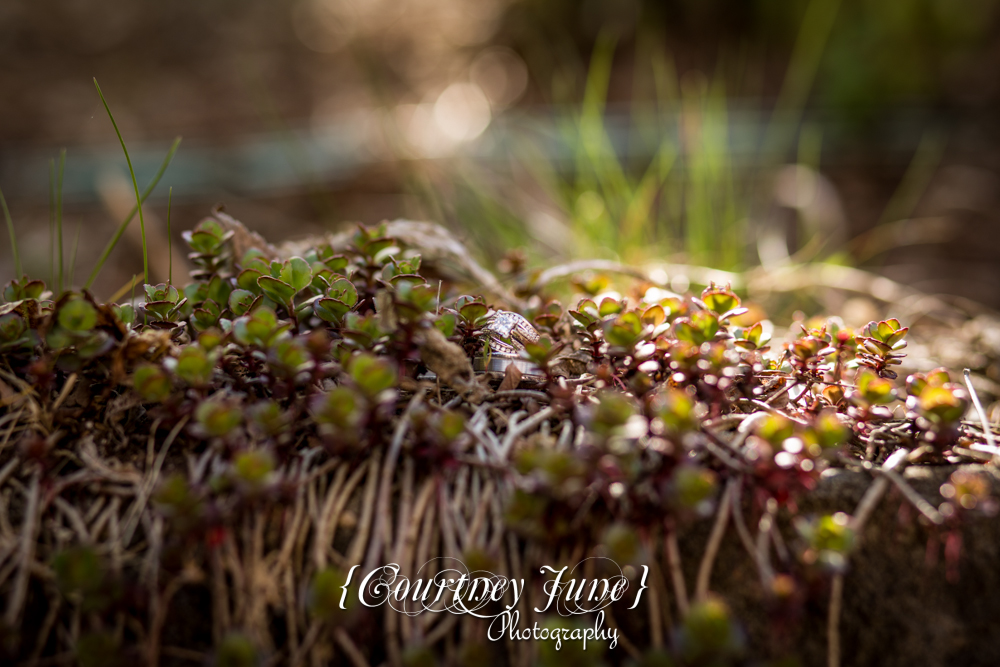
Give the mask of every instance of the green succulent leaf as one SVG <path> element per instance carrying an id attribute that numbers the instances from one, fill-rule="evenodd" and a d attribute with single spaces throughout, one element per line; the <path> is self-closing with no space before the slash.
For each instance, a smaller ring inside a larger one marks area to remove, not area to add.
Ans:
<path id="1" fill-rule="evenodd" d="M 240 453 L 236 456 L 233 467 L 236 475 L 240 481 L 253 486 L 258 486 L 264 483 L 275 467 L 274 458 L 265 450 L 254 450 Z"/>
<path id="2" fill-rule="evenodd" d="M 349 266 L 349 259 L 343 255 L 334 255 L 323 259 L 324 264 L 334 273 L 342 273 Z"/>
<path id="3" fill-rule="evenodd" d="M 58 589 L 65 595 L 81 594 L 85 595 L 97 593 L 105 574 L 104 566 L 99 556 L 92 548 L 85 546 L 74 546 L 59 552 L 53 558 L 52 565 Z"/>
<path id="4" fill-rule="evenodd" d="M 865 370 L 860 373 L 856 379 L 857 391 L 860 398 L 863 402 L 872 405 L 883 405 L 893 402 L 896 398 L 895 388 L 890 380 L 881 378 L 869 371 Z"/>
<path id="5" fill-rule="evenodd" d="M 635 407 L 632 401 L 622 393 L 615 391 L 602 391 L 598 397 L 598 404 L 593 419 L 593 426 L 598 432 L 607 433 L 617 427 L 624 425 L 635 413 Z"/>
<path id="6" fill-rule="evenodd" d="M 313 306 L 315 315 L 324 321 L 332 323 L 339 323 L 342 319 L 350 310 L 350 306 L 340 300 L 331 298 L 323 298 L 316 301 Z"/>
<path id="7" fill-rule="evenodd" d="M 258 279 L 264 274 L 260 270 L 253 268 L 247 268 L 240 272 L 237 278 L 237 285 L 242 289 L 255 294 L 261 294 L 261 289 L 258 284 Z"/>
<path id="8" fill-rule="evenodd" d="M 211 312 L 211 310 L 203 308 L 197 308 L 192 311 L 191 322 L 195 330 L 200 332 L 218 325 L 219 317 Z"/>
<path id="9" fill-rule="evenodd" d="M 238 318 L 233 323 L 232 329 L 234 338 L 243 345 L 253 345 L 263 349 L 269 347 L 273 341 L 286 332 L 288 325 L 279 325 L 276 315 L 273 310 L 265 306 L 256 308 L 248 314 Z"/>
<path id="10" fill-rule="evenodd" d="M 338 386 L 327 392 L 318 394 L 312 399 L 311 406 L 313 417 L 317 423 L 338 428 L 345 431 L 353 430 L 357 427 L 362 417 L 361 410 L 361 398 L 355 390 L 345 386 Z"/>
<path id="11" fill-rule="evenodd" d="M 837 416 L 835 410 L 827 410 L 820 414 L 812 428 L 812 433 L 814 433 L 821 448 L 826 449 L 837 447 L 848 442 L 851 434 L 850 430 Z"/>
<path id="12" fill-rule="evenodd" d="M 588 312 L 577 311 L 575 310 L 570 310 L 569 313 L 575 320 L 585 328 L 588 328 L 600 320 Z"/>
<path id="13" fill-rule="evenodd" d="M 224 437 L 228 435 L 242 423 L 242 413 L 238 406 L 230 403 L 223 399 L 213 397 L 200 403 L 195 412 L 195 419 L 204 435 L 211 437 Z"/>
<path id="14" fill-rule="evenodd" d="M 114 304 L 112 307 L 113 311 L 118 319 L 126 325 L 131 327 L 135 321 L 135 309 L 132 304 L 121 304 L 123 305 Z"/>
<path id="15" fill-rule="evenodd" d="M 780 415 L 767 415 L 756 428 L 756 434 L 760 437 L 769 442 L 773 447 L 779 447 L 789 438 L 794 434 L 794 422 Z"/>
<path id="16" fill-rule="evenodd" d="M 679 634 L 680 656 L 684 664 L 732 664 L 744 649 L 745 640 L 739 631 L 728 607 L 722 600 L 711 596 L 706 599 L 695 601 L 683 621 Z"/>
<path id="17" fill-rule="evenodd" d="M 236 289 L 231 292 L 229 297 L 228 304 L 229 308 L 236 317 L 241 316 L 247 313 L 257 298 L 253 293 L 248 290 L 240 289 Z"/>
<path id="18" fill-rule="evenodd" d="M 216 650 L 213 663 L 217 667 L 257 667 L 259 660 L 258 652 L 252 640 L 244 634 L 234 632 L 224 637 Z"/>
<path id="19" fill-rule="evenodd" d="M 103 355 L 109 351 L 114 346 L 114 341 L 109 334 L 104 331 L 97 330 L 92 332 L 88 335 L 77 341 L 76 348 L 76 354 L 81 359 L 93 359 Z"/>
<path id="20" fill-rule="evenodd" d="M 287 283 L 270 276 L 261 276 L 257 282 L 262 291 L 270 298 L 277 303 L 285 305 L 289 305 L 297 290 Z"/>
<path id="21" fill-rule="evenodd" d="M 349 364 L 348 370 L 355 383 L 369 398 L 373 398 L 382 392 L 395 386 L 398 379 L 397 371 L 389 360 L 377 357 L 368 353 L 363 353 L 354 357 Z"/>
<path id="22" fill-rule="evenodd" d="M 367 256 L 376 261 L 381 260 L 385 255 L 399 252 L 395 239 L 383 237 L 373 239 L 365 243 L 361 248 L 362 252 Z"/>
<path id="23" fill-rule="evenodd" d="M 614 319 L 605 321 L 604 326 L 604 338 L 612 345 L 629 350 L 641 339 L 642 325 L 638 317 L 634 312 L 625 313 Z"/>
<path id="24" fill-rule="evenodd" d="M 208 285 L 206 297 L 212 300 L 218 304 L 226 304 L 233 289 L 229 280 L 225 280 L 216 275 L 211 280 Z"/>
<path id="25" fill-rule="evenodd" d="M 160 366 L 152 364 L 145 364 L 138 367 L 133 376 L 133 386 L 142 399 L 149 402 L 161 402 L 170 396 L 172 389 L 170 379 Z"/>
<path id="26" fill-rule="evenodd" d="M 740 300 L 738 296 L 729 289 L 718 289 L 713 286 L 705 290 L 701 295 L 701 299 L 708 309 L 719 315 L 729 312 L 740 307 Z"/>
<path id="27" fill-rule="evenodd" d="M 315 573 L 307 594 L 307 605 L 310 615 L 328 622 L 347 612 L 341 609 L 342 590 L 346 583 L 347 578 L 343 571 L 335 567 L 329 567 Z M 353 597 L 349 597 L 347 606 L 349 610 L 357 604 Z"/>
<path id="28" fill-rule="evenodd" d="M 921 393 L 919 397 L 919 409 L 921 414 L 934 424 L 951 424 L 960 420 L 965 414 L 970 404 L 968 395 L 962 387 L 950 383 L 940 386 L 928 385 Z"/>
<path id="29" fill-rule="evenodd" d="M 455 440 L 465 432 L 466 418 L 459 413 L 451 410 L 444 410 L 439 414 L 437 422 L 438 431 L 446 441 L 451 442 Z"/>
<path id="30" fill-rule="evenodd" d="M 311 289 L 319 294 L 326 294 L 328 291 L 332 282 L 336 279 L 337 275 L 327 267 L 321 263 L 317 262 L 312 267 L 313 278 L 311 284 Z"/>
<path id="31" fill-rule="evenodd" d="M 300 339 L 285 338 L 276 342 L 269 351 L 268 358 L 273 370 L 286 377 L 292 377 L 301 371 L 306 370 L 311 366 L 312 361 Z"/>
<path id="32" fill-rule="evenodd" d="M 220 239 L 214 234 L 206 230 L 198 230 L 185 235 L 185 239 L 194 252 L 201 254 L 212 254 L 216 252 L 220 245 Z"/>
<path id="33" fill-rule="evenodd" d="M 175 371 L 180 378 L 192 386 L 199 387 L 208 386 L 211 382 L 215 364 L 213 359 L 200 346 L 191 345 L 185 347 L 178 356 Z"/>
<path id="34" fill-rule="evenodd" d="M 683 508 L 691 510 L 696 509 L 701 505 L 708 502 L 714 497 L 717 484 L 716 475 L 710 470 L 690 465 L 685 465 L 675 469 L 673 484 L 675 498 L 678 505 Z"/>
<path id="35" fill-rule="evenodd" d="M 284 263 L 281 273 L 281 281 L 290 286 L 294 289 L 296 293 L 304 289 L 309 286 L 312 280 L 312 270 L 308 262 L 300 257 L 292 257 Z"/>
<path id="36" fill-rule="evenodd" d="M 39 299 L 45 291 L 46 286 L 44 282 L 40 280 L 31 280 L 21 286 L 21 298 L 28 299 Z"/>
<path id="37" fill-rule="evenodd" d="M 658 326 L 662 324 L 666 321 L 667 314 L 663 307 L 657 304 L 649 307 L 643 312 L 641 320 L 645 324 L 649 324 L 654 326 Z"/>
<path id="38" fill-rule="evenodd" d="M 451 337 L 455 331 L 458 319 L 454 313 L 449 311 L 441 312 L 434 321 L 435 327 L 442 332 L 445 337 Z"/>
<path id="39" fill-rule="evenodd" d="M 248 414 L 252 422 L 262 431 L 266 434 L 272 437 L 276 437 L 286 430 L 289 424 L 289 417 L 282 410 L 278 403 L 272 400 L 265 400 L 255 404 L 248 410 Z"/>
<path id="40" fill-rule="evenodd" d="M 821 552 L 826 551 L 846 556 L 852 549 L 854 544 L 854 533 L 850 526 L 849 518 L 844 512 L 833 515 L 824 515 L 814 522 L 807 524 L 804 530 L 800 527 L 800 531 L 814 549 Z"/>
<path id="41" fill-rule="evenodd" d="M 623 304 L 617 300 L 610 297 L 606 297 L 601 302 L 598 308 L 599 317 L 604 317 L 620 313 L 623 309 Z"/>
<path id="42" fill-rule="evenodd" d="M 96 326 L 97 320 L 97 310 L 87 301 L 80 298 L 75 298 L 62 305 L 59 311 L 58 320 L 60 326 L 68 331 L 75 332 L 88 332 Z"/>
<path id="43" fill-rule="evenodd" d="M 327 296 L 346 304 L 348 308 L 352 308 L 357 304 L 359 296 L 356 288 L 352 282 L 343 276 L 335 278 L 331 283 Z"/>
<path id="44" fill-rule="evenodd" d="M 470 323 L 475 323 L 489 312 L 487 307 L 484 303 L 476 302 L 470 302 L 460 307 L 459 312 L 464 320 Z"/>
<path id="45" fill-rule="evenodd" d="M 713 312 L 701 310 L 695 313 L 690 318 L 691 324 L 700 331 L 705 341 L 712 340 L 720 328 L 719 318 Z"/>
<path id="46" fill-rule="evenodd" d="M 8 313 L 0 317 L 0 342 L 5 343 L 13 343 L 19 341 L 27 331 L 27 326 L 22 317 L 16 313 Z"/>
<path id="47" fill-rule="evenodd" d="M 695 412 L 696 403 L 690 394 L 680 389 L 671 387 L 656 396 L 653 405 L 655 413 L 668 431 L 675 433 L 682 433 L 693 428 L 697 422 Z"/>

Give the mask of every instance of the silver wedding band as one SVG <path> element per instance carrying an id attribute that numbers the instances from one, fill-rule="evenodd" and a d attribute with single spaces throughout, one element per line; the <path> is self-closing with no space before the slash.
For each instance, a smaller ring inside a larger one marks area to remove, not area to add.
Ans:
<path id="1" fill-rule="evenodd" d="M 473 361 L 473 367 L 476 372 L 481 373 L 489 372 L 506 373 L 508 367 L 512 365 L 520 370 L 524 375 L 541 376 L 542 374 L 540 368 L 532 362 L 521 359 L 514 359 L 507 357 L 496 355 L 489 357 L 476 357 Z"/>

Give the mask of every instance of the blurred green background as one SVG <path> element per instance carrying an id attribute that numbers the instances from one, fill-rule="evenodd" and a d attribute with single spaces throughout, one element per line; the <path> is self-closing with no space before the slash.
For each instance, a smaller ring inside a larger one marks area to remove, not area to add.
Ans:
<path id="1" fill-rule="evenodd" d="M 667 260 L 734 270 L 804 261 L 829 261 L 866 267 L 928 292 L 961 295 L 1000 308 L 1000 15 L 1000 1 L 724 0 L 624 1 L 509 0 L 5 0 L 0 6 L 0 180 L 15 222 L 27 271 L 46 278 L 52 262 L 50 161 L 67 148 L 62 185 L 66 255 L 80 229 L 76 283 L 80 284 L 130 205 L 131 187 L 117 141 L 90 80 L 97 76 L 130 148 L 141 188 L 152 177 L 175 135 L 185 136 L 177 155 L 145 209 L 153 243 L 152 280 L 165 279 L 166 193 L 171 187 L 175 262 L 183 262 L 179 235 L 217 203 L 273 241 L 396 216 L 439 221 L 456 231 L 491 268 L 512 248 L 522 248 L 530 267 L 594 256 L 632 264 Z M 107 297 L 142 269 L 135 224 L 94 286 Z M 0 252 L 4 281 L 14 274 L 7 243 Z"/>

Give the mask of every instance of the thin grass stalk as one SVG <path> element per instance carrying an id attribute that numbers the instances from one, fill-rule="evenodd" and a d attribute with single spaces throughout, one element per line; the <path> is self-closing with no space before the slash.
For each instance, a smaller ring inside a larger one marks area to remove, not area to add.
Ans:
<path id="1" fill-rule="evenodd" d="M 929 130 L 924 133 L 904 175 L 885 208 L 877 225 L 906 219 L 911 217 L 942 159 L 947 140 L 938 130 Z"/>
<path id="2" fill-rule="evenodd" d="M 14 229 L 12 219 L 4 196 L 2 190 L 0 190 L 0 203 L 2 207 L 10 238 L 16 274 L 16 279 L 20 279 L 22 275 L 22 267 Z"/>
<path id="3" fill-rule="evenodd" d="M 790 64 L 763 141 L 764 160 L 779 159 L 781 155 L 788 147 L 791 135 L 798 126 L 836 18 L 839 12 L 840 0 L 812 0 L 807 7 L 791 58 Z"/>
<path id="4" fill-rule="evenodd" d="M 81 230 L 82 225 L 78 222 L 75 233 L 73 246 L 71 251 L 68 275 L 69 286 L 71 290 L 75 280 L 75 267 Z"/>
<path id="5" fill-rule="evenodd" d="M 115 130 L 126 158 L 127 164 L 129 169 L 137 204 L 137 208 L 139 216 L 143 250 L 144 282 L 148 281 L 149 272 L 148 269 L 148 255 L 144 222 L 142 207 L 142 200 L 138 188 L 134 170 L 124 141 L 116 122 L 97 81 L 95 76 L 94 81 L 97 91 Z"/>
<path id="6" fill-rule="evenodd" d="M 168 285 L 172 285 L 172 246 L 171 223 L 171 211 L 172 189 L 172 185 L 168 190 L 168 202 L 166 224 L 167 229 L 168 251 Z"/>
<path id="7" fill-rule="evenodd" d="M 49 247 L 49 285 L 55 289 L 56 272 L 55 274 L 55 169 L 55 163 L 54 158 L 50 158 L 49 163 Z"/>
<path id="8" fill-rule="evenodd" d="M 131 290 L 133 293 L 133 302 L 134 300 L 134 289 L 135 281 L 139 274 L 135 274 L 129 281 L 125 283 L 107 299 L 107 303 L 117 303 L 119 299 Z"/>
<path id="9" fill-rule="evenodd" d="M 66 151 L 64 147 L 60 152 L 56 184 L 56 234 L 58 246 L 58 276 L 57 283 L 58 289 L 57 294 L 61 294 L 63 290 L 64 272 L 64 260 L 63 237 L 62 220 L 63 206 L 62 193 Z"/>
<path id="10" fill-rule="evenodd" d="M 129 213 L 103 251 L 84 287 L 89 289 L 92 285 L 108 257 L 115 247 L 139 208 L 137 205 Z M 158 171 L 142 194 L 140 201 L 144 202 L 156 187 L 170 163 L 181 141 L 181 137 L 179 135 L 174 141 Z"/>

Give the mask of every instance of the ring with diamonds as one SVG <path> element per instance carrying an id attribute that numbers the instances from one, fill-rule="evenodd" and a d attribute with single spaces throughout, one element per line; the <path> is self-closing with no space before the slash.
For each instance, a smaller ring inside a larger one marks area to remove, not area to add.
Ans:
<path id="1" fill-rule="evenodd" d="M 488 349 L 484 350 L 484 356 L 493 356 L 506 357 L 514 359 L 518 359 L 523 348 L 512 345 L 491 336 L 486 338 L 485 343 Z"/>
<path id="2" fill-rule="evenodd" d="M 508 311 L 496 311 L 483 328 L 483 332 L 493 338 L 505 339 L 521 346 L 537 342 L 540 338 L 539 334 L 529 322 L 522 316 L 516 313 Z"/>
<path id="3" fill-rule="evenodd" d="M 537 365 L 521 357 L 525 345 L 536 342 L 541 338 L 531 324 L 519 314 L 507 311 L 496 311 L 487 322 L 481 333 L 485 339 L 486 348 L 483 355 L 476 357 L 473 361 L 474 370 L 478 372 L 506 372 L 508 366 L 514 365 L 525 375 L 542 375 Z"/>

